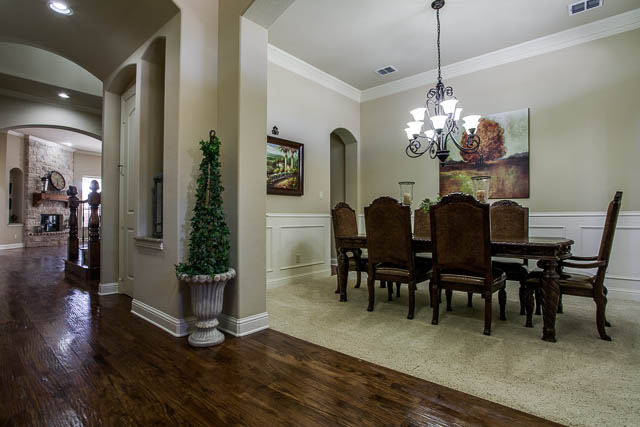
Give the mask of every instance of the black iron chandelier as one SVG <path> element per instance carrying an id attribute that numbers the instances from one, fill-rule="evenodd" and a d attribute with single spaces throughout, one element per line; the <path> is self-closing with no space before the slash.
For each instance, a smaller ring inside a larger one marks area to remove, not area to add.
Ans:
<path id="1" fill-rule="evenodd" d="M 405 129 L 409 142 L 405 152 L 409 157 L 416 158 L 428 153 L 432 159 L 438 158 L 442 163 L 448 158 L 450 151 L 446 148 L 450 140 L 461 152 L 472 153 L 477 151 L 481 141 L 476 131 L 480 119 L 480 115 L 469 115 L 463 118 L 467 136 L 465 140 L 461 145 L 456 138 L 460 130 L 459 123 L 462 108 L 458 108 L 458 100 L 453 94 L 453 87 L 443 85 L 441 72 L 440 35 L 440 23 L 439 10 L 445 5 L 445 0 L 434 0 L 431 5 L 436 11 L 437 21 L 438 83 L 428 91 L 425 107 L 413 109 L 410 113 L 415 120 L 407 123 L 409 127 Z"/>

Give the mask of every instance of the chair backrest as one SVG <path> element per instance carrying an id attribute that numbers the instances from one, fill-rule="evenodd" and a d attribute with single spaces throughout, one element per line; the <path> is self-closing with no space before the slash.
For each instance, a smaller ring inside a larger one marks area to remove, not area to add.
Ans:
<path id="1" fill-rule="evenodd" d="M 413 232 L 415 237 L 430 238 L 431 234 L 430 223 L 430 219 L 429 212 L 422 209 L 423 208 L 419 208 L 414 211 L 414 228 Z"/>
<path id="2" fill-rule="evenodd" d="M 370 206 L 364 208 L 367 236 L 367 245 L 368 257 L 370 266 L 380 263 L 392 263 L 413 270 L 412 242 L 410 208 L 399 203 L 396 199 L 389 197 L 380 197 L 372 202 Z"/>
<path id="3" fill-rule="evenodd" d="M 596 276 L 596 287 L 602 287 L 610 258 L 619 213 L 621 206 L 621 202 L 623 193 L 619 190 L 615 195 L 613 200 L 609 204 L 600 247 L 598 257 L 598 261 L 604 261 L 605 265 L 599 267 Z"/>
<path id="4" fill-rule="evenodd" d="M 432 251 L 434 278 L 439 279 L 439 274 L 448 271 L 461 270 L 473 275 L 485 277 L 489 285 L 492 281 L 490 226 L 490 208 L 488 204 L 476 201 L 472 196 L 462 193 L 452 193 L 442 198 L 440 202 L 430 207 Z"/>
<path id="5" fill-rule="evenodd" d="M 491 239 L 495 241 L 515 239 L 527 238 L 529 234 L 529 208 L 522 206 L 516 202 L 509 200 L 501 200 L 492 204 L 490 209 L 491 235 Z"/>
<path id="6" fill-rule="evenodd" d="M 356 215 L 355 211 L 347 204 L 343 202 L 339 202 L 332 210 L 332 220 L 335 238 L 354 236 L 358 236 L 358 231 Z"/>

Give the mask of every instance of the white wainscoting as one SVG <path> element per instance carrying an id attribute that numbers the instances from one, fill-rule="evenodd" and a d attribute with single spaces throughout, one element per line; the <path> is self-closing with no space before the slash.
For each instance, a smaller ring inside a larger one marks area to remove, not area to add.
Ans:
<path id="1" fill-rule="evenodd" d="M 266 218 L 266 257 L 267 286 L 271 288 L 298 281 L 329 276 L 331 269 L 331 260 L 330 256 L 331 246 L 331 218 L 329 214 L 297 214 L 267 213 Z"/>
<path id="2" fill-rule="evenodd" d="M 606 278 L 606 285 L 609 291 L 608 298 L 613 299 L 620 299 L 640 301 L 640 212 L 621 212 L 618 220 L 612 255 Z M 547 213 L 530 213 L 530 235 L 535 236 L 562 237 L 572 239 L 575 243 L 571 250 L 573 254 L 579 256 L 590 256 L 597 255 L 603 230 L 606 212 L 553 212 Z M 364 231 L 364 215 L 360 214 L 358 223 L 359 230 Z"/>

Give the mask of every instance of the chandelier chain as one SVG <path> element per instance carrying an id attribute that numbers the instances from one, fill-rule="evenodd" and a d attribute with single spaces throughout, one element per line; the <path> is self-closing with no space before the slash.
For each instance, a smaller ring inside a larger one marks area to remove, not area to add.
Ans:
<path id="1" fill-rule="evenodd" d="M 441 31 L 440 26 L 440 21 L 439 10 L 440 9 L 436 10 L 437 20 L 437 43 L 438 65 L 438 81 L 440 82 L 442 81 L 441 74 L 441 58 L 440 37 Z"/>

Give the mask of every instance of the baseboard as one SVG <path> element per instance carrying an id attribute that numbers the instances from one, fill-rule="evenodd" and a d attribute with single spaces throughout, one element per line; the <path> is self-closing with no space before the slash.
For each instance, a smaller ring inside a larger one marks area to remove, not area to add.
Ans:
<path id="1" fill-rule="evenodd" d="M 118 283 L 101 283 L 100 282 L 99 287 L 98 295 L 103 296 L 118 294 Z"/>
<path id="2" fill-rule="evenodd" d="M 267 289 L 273 289 L 285 285 L 299 282 L 303 280 L 311 280 L 318 279 L 331 276 L 331 268 L 315 272 L 307 273 L 280 278 L 267 281 Z"/>
<path id="3" fill-rule="evenodd" d="M 0 245 L 0 250 L 4 250 L 15 249 L 23 248 L 25 247 L 24 243 L 15 243 L 13 244 L 6 244 Z"/>
<path id="4" fill-rule="evenodd" d="M 133 299 L 131 313 L 143 319 L 176 337 L 182 337 L 188 335 L 193 328 L 196 320 L 195 317 L 190 317 L 183 319 L 179 319 L 169 315 L 136 299 Z"/>
<path id="5" fill-rule="evenodd" d="M 268 312 L 264 312 L 259 314 L 239 319 L 228 315 L 222 314 L 218 317 L 219 323 L 218 329 L 236 337 L 240 337 L 255 333 L 265 329 L 269 328 Z"/>

